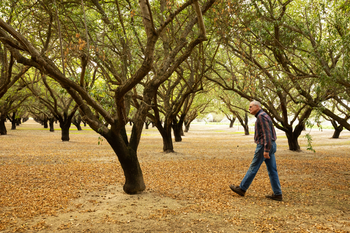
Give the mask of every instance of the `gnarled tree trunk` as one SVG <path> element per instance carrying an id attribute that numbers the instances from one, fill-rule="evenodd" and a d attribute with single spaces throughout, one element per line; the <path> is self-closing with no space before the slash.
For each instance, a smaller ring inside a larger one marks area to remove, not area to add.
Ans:
<path id="1" fill-rule="evenodd" d="M 245 135 L 250 135 L 248 123 L 247 125 L 243 125 Z"/>
<path id="2" fill-rule="evenodd" d="M 78 131 L 82 130 L 81 125 L 80 127 L 81 121 L 81 117 L 79 116 L 77 116 L 73 118 L 72 122 L 76 127 Z"/>
<path id="3" fill-rule="evenodd" d="M 54 132 L 54 125 L 55 119 L 53 118 L 49 118 L 49 124 L 50 132 Z"/>
<path id="4" fill-rule="evenodd" d="M 177 142 L 181 142 L 182 140 L 182 131 L 180 127 L 182 127 L 182 125 L 177 124 L 172 126 L 175 138 L 176 143 Z"/>
<path id="5" fill-rule="evenodd" d="M 108 142 L 116 154 L 121 165 L 125 176 L 125 183 L 122 189 L 128 194 L 135 194 L 140 193 L 145 190 L 146 187 L 144 182 L 143 175 L 137 156 L 137 152 L 128 145 L 125 144 L 126 141 L 127 143 L 125 127 L 120 134 L 113 133 L 112 130 L 105 137 Z"/>
<path id="6" fill-rule="evenodd" d="M 149 129 L 149 125 L 153 122 L 149 121 L 145 121 L 145 129 Z"/>
<path id="7" fill-rule="evenodd" d="M 80 125 L 80 122 L 76 121 L 71 122 L 75 125 L 78 131 L 81 131 L 82 129 Z"/>
<path id="8" fill-rule="evenodd" d="M 71 121 L 68 122 L 66 119 L 66 121 L 62 121 L 60 120 L 61 136 L 61 140 L 64 141 L 68 141 L 70 140 L 69 135 L 69 131 L 71 123 Z"/>
<path id="9" fill-rule="evenodd" d="M 338 125 L 336 121 L 332 120 L 331 122 L 335 130 L 333 134 L 332 138 L 339 138 L 341 132 L 343 131 L 344 127 L 342 125 Z"/>
<path id="10" fill-rule="evenodd" d="M 45 129 L 49 128 L 48 127 L 48 117 L 46 116 L 44 116 L 43 123 Z"/>
<path id="11" fill-rule="evenodd" d="M 61 140 L 64 141 L 68 141 L 70 140 L 69 135 L 69 131 L 71 124 L 73 115 L 75 114 L 75 110 L 73 111 L 72 111 L 70 115 L 65 114 L 67 113 L 62 114 L 65 116 L 61 117 L 61 116 L 58 118 L 60 127 L 62 132 L 61 136 Z"/>
<path id="12" fill-rule="evenodd" d="M 156 123 L 156 126 L 160 133 L 162 137 L 163 141 L 163 151 L 167 153 L 171 153 L 174 152 L 173 144 L 172 140 L 171 131 L 171 126 L 169 123 L 168 125 L 166 121 L 165 120 L 164 127 L 162 127 L 161 123 Z"/>
<path id="13" fill-rule="evenodd" d="M 11 130 L 16 130 L 16 112 L 13 112 L 12 115 L 11 119 L 10 117 L 11 125 Z"/>
<path id="14" fill-rule="evenodd" d="M 185 125 L 184 123 L 185 128 L 184 132 L 188 132 L 190 128 L 191 122 L 193 121 L 184 121 Z"/>
<path id="15" fill-rule="evenodd" d="M 175 118 L 173 121 L 173 122 L 172 126 L 175 138 L 175 142 L 180 142 L 182 141 L 183 131 L 182 129 L 184 116 L 181 116 L 179 121 L 178 122 Z"/>
<path id="16" fill-rule="evenodd" d="M 248 117 L 248 113 L 245 112 L 244 117 L 244 118 L 239 115 L 239 113 L 236 114 L 237 118 L 242 126 L 244 130 L 245 135 L 249 135 L 250 134 L 249 132 Z"/>
<path id="17" fill-rule="evenodd" d="M 0 135 L 7 135 L 7 130 L 5 125 L 6 117 L 5 115 L 5 117 L 1 116 L 0 119 Z"/>
<path id="18" fill-rule="evenodd" d="M 163 144 L 163 151 L 167 153 L 171 153 L 174 152 L 173 144 L 171 136 L 171 132 L 165 134 L 162 134 Z"/>
<path id="19" fill-rule="evenodd" d="M 286 131 L 286 135 L 288 140 L 289 150 L 294 151 L 300 151 L 300 146 L 298 142 L 298 136 L 293 133 L 294 132 L 287 133 Z"/>
<path id="20" fill-rule="evenodd" d="M 230 121 L 229 128 L 232 128 L 236 119 L 237 118 L 232 117 L 234 118 L 228 120 Z"/>
<path id="21" fill-rule="evenodd" d="M 303 130 L 304 126 L 304 124 L 298 124 L 293 131 L 293 129 L 291 126 L 287 127 L 287 131 L 285 131 L 286 136 L 287 136 L 289 148 L 289 150 L 294 151 L 300 151 L 300 146 L 298 142 L 298 138 Z"/>

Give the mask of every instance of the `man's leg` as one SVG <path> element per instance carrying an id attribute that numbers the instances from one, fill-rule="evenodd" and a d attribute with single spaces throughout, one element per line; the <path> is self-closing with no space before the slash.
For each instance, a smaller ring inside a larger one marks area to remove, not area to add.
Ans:
<path id="1" fill-rule="evenodd" d="M 254 179 L 264 159 L 263 152 L 264 154 L 264 149 L 263 145 L 257 144 L 256 150 L 251 164 L 239 187 L 244 191 L 246 191 L 249 187 Z"/>
<path id="2" fill-rule="evenodd" d="M 272 147 L 269 154 L 270 158 L 271 159 L 266 159 L 265 161 L 267 168 L 268 173 L 270 180 L 271 185 L 274 195 L 282 195 L 281 187 L 277 170 L 277 166 L 275 156 L 276 148 L 276 144 L 274 141 L 272 144 Z"/>

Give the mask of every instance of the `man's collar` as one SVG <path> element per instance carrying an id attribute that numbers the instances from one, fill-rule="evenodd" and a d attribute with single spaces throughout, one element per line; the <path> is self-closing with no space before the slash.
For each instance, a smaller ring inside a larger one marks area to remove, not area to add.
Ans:
<path id="1" fill-rule="evenodd" d="M 255 117 L 256 117 L 264 110 L 261 109 L 256 113 Z"/>

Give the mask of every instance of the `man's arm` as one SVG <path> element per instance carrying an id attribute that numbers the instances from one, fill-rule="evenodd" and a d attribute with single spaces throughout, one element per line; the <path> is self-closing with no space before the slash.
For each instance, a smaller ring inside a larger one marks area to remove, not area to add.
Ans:
<path id="1" fill-rule="evenodd" d="M 269 156 L 269 152 L 272 146 L 272 134 L 268 119 L 262 114 L 258 116 L 258 120 L 260 120 L 261 126 L 262 131 L 264 140 L 264 157 L 268 159 L 270 158 Z"/>

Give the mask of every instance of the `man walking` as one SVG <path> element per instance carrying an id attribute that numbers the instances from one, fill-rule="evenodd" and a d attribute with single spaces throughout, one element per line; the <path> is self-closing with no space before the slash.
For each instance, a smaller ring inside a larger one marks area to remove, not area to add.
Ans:
<path id="1" fill-rule="evenodd" d="M 255 115 L 256 119 L 255 128 L 254 140 L 257 145 L 255 152 L 254 157 L 246 174 L 241 182 L 239 186 L 230 185 L 231 190 L 243 197 L 251 184 L 257 173 L 262 163 L 265 161 L 273 193 L 274 194 L 265 196 L 270 199 L 278 201 L 282 201 L 282 194 L 281 187 L 277 171 L 276 158 L 275 160 L 276 144 L 276 133 L 271 119 L 261 108 L 260 102 L 256 101 L 252 101 L 249 106 L 249 110 L 251 114 Z"/>

